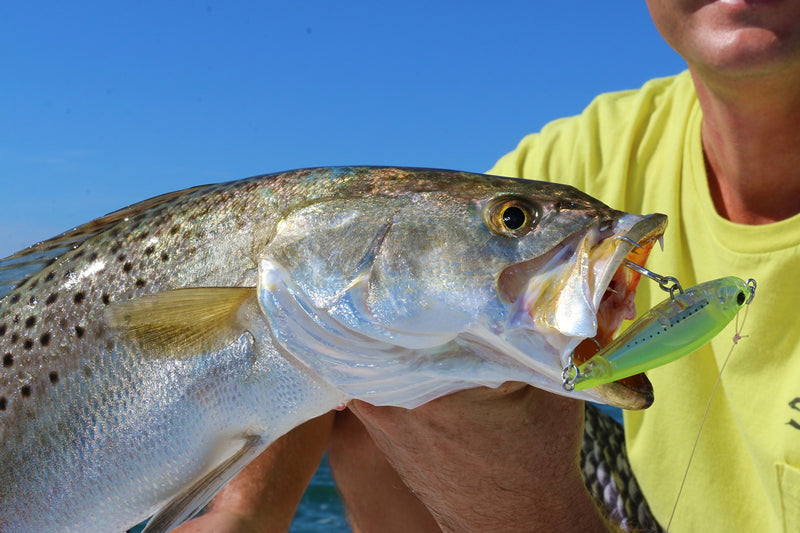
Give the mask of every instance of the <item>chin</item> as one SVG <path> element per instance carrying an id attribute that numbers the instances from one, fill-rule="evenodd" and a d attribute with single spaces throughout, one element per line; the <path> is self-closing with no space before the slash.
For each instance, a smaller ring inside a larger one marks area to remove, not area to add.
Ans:
<path id="1" fill-rule="evenodd" d="M 742 28 L 723 32 L 704 34 L 702 41 L 695 48 L 684 55 L 688 63 L 698 69 L 706 69 L 720 74 L 736 76 L 758 76 L 784 72 L 788 67 L 800 72 L 800 39 L 792 46 L 782 41 L 771 31 L 761 28 Z"/>
<path id="2" fill-rule="evenodd" d="M 800 2 L 784 0 L 692 0 L 675 2 L 670 0 L 647 0 L 656 27 L 668 43 L 696 70 L 704 72 L 714 72 L 725 75 L 760 75 L 792 68 L 800 73 Z"/>

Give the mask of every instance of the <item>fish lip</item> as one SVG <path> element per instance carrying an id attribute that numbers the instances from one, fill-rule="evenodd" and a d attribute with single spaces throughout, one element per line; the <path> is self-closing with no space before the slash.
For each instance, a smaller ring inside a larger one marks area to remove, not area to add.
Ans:
<path id="1" fill-rule="evenodd" d="M 666 214 L 651 214 L 636 223 L 625 234 L 612 237 L 620 241 L 606 267 L 603 282 L 599 285 L 603 290 L 602 295 L 607 292 L 612 281 L 618 276 L 624 277 L 627 281 L 624 288 L 626 292 L 625 298 L 633 298 L 642 276 L 623 265 L 625 259 L 643 266 L 655 242 L 663 236 L 667 223 Z M 643 372 L 617 381 L 593 388 L 610 405 L 630 410 L 639 410 L 649 408 L 654 400 L 653 385 Z M 607 333 L 607 337 L 598 340 L 599 334 L 590 342 L 596 342 L 601 349 L 608 344 L 621 325 L 621 322 L 612 327 Z M 608 305 L 609 300 L 602 298 L 597 311 L 598 323 L 605 314 L 604 305 Z M 575 363 L 579 364 L 587 359 L 579 360 L 576 356 Z"/>

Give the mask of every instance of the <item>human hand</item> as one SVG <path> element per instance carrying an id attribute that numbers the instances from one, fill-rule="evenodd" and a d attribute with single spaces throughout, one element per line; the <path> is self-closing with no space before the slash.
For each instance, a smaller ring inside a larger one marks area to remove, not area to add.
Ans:
<path id="1" fill-rule="evenodd" d="M 405 482 L 434 516 L 440 527 L 446 531 L 530 530 L 532 524 L 541 529 L 558 528 L 562 531 L 606 531 L 607 527 L 584 487 L 579 468 L 579 457 L 583 431 L 583 402 L 568 399 L 519 383 L 507 383 L 496 389 L 480 388 L 459 392 L 433 401 L 413 410 L 391 407 L 378 407 L 359 401 L 352 401 L 349 407 L 363 423 L 372 438 Z"/>

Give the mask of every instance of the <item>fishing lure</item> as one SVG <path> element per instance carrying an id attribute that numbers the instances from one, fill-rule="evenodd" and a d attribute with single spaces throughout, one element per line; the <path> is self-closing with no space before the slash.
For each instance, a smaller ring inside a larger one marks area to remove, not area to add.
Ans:
<path id="1" fill-rule="evenodd" d="M 658 282 L 660 287 L 670 293 L 670 297 L 654 307 L 636 321 L 622 334 L 580 366 L 576 366 L 571 359 L 562 374 L 564 389 L 568 391 L 585 389 L 621 379 L 667 364 L 696 350 L 720 332 L 737 314 L 742 307 L 750 303 L 755 295 L 756 283 L 753 279 L 747 281 L 731 276 L 702 283 L 684 290 L 676 278 L 661 276 L 641 266 L 626 260 L 625 265 Z"/>

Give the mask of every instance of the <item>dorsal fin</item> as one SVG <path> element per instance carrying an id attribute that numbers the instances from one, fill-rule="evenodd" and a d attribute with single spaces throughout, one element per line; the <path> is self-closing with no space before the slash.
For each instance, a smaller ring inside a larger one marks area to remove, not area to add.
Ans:
<path id="1" fill-rule="evenodd" d="M 77 227 L 52 238 L 35 244 L 16 253 L 0 261 L 0 299 L 40 271 L 48 266 L 60 256 L 79 247 L 82 243 L 114 226 L 120 222 L 160 205 L 209 186 L 203 185 L 160 195 L 113 212 Z"/>

